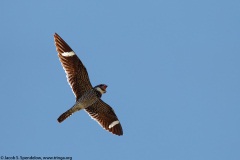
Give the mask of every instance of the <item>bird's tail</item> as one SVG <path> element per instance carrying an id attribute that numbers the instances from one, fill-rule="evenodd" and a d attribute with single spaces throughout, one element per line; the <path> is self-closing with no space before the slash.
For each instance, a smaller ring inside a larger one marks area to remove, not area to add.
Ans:
<path id="1" fill-rule="evenodd" d="M 73 108 L 75 107 L 73 107 L 71 108 L 65 112 L 61 115 L 60 115 L 58 119 L 57 119 L 59 123 L 63 122 L 66 118 L 70 117 L 74 112 L 79 111 Z"/>

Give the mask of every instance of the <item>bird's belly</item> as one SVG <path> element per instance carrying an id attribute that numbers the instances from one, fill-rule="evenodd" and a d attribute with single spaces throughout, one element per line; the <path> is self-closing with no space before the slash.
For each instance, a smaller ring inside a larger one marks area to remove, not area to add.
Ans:
<path id="1" fill-rule="evenodd" d="M 85 94 L 87 95 L 83 95 L 79 100 L 78 99 L 75 106 L 80 109 L 84 109 L 90 106 L 95 103 L 95 102 L 99 100 L 99 98 L 94 94 Z"/>

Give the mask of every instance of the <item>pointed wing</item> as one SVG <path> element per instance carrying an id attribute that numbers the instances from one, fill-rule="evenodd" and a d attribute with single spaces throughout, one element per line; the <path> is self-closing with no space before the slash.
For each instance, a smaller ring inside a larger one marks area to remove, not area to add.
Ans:
<path id="1" fill-rule="evenodd" d="M 85 109 L 86 112 L 95 120 L 105 129 L 112 133 L 121 136 L 119 135 L 123 135 L 123 132 L 122 127 L 119 120 L 118 119 L 114 111 L 110 106 L 100 99 L 100 100 L 95 103 L 92 105 L 86 108 Z"/>
<path id="2" fill-rule="evenodd" d="M 87 71 L 80 59 L 78 57 L 66 42 L 56 33 L 54 35 L 54 39 L 59 58 L 62 65 L 66 73 L 67 78 L 68 82 L 72 89 L 72 90 L 76 97 L 76 100 L 80 98 L 86 91 L 91 89 L 92 88 Z"/>

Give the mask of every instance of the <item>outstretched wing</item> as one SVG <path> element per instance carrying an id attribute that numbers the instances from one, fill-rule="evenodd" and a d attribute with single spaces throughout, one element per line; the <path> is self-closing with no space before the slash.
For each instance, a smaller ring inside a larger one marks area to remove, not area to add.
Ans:
<path id="1" fill-rule="evenodd" d="M 67 78 L 68 82 L 72 89 L 72 90 L 76 97 L 76 100 L 80 98 L 85 92 L 91 89 L 92 89 L 92 85 L 91 85 L 87 71 L 85 67 L 81 61 L 78 57 L 66 42 L 56 33 L 54 35 L 54 39 L 59 58 L 62 65 L 66 73 Z"/>
<path id="2" fill-rule="evenodd" d="M 100 99 L 100 100 L 95 103 L 92 105 L 86 108 L 85 109 L 86 112 L 95 120 L 105 129 L 112 133 L 121 136 L 119 135 L 123 135 L 123 132 L 122 127 L 119 120 L 118 119 L 114 111 L 110 106 Z"/>

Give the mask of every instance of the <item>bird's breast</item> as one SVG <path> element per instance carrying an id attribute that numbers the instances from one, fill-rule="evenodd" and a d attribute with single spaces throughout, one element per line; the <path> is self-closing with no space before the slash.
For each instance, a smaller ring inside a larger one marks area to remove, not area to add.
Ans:
<path id="1" fill-rule="evenodd" d="M 83 109 L 88 107 L 89 106 L 90 106 L 95 103 L 95 102 L 99 100 L 99 96 L 97 96 L 94 90 L 91 90 L 89 91 L 84 94 L 83 95 L 83 96 L 78 99 L 76 103 L 77 103 L 77 105 L 81 107 Z"/>

